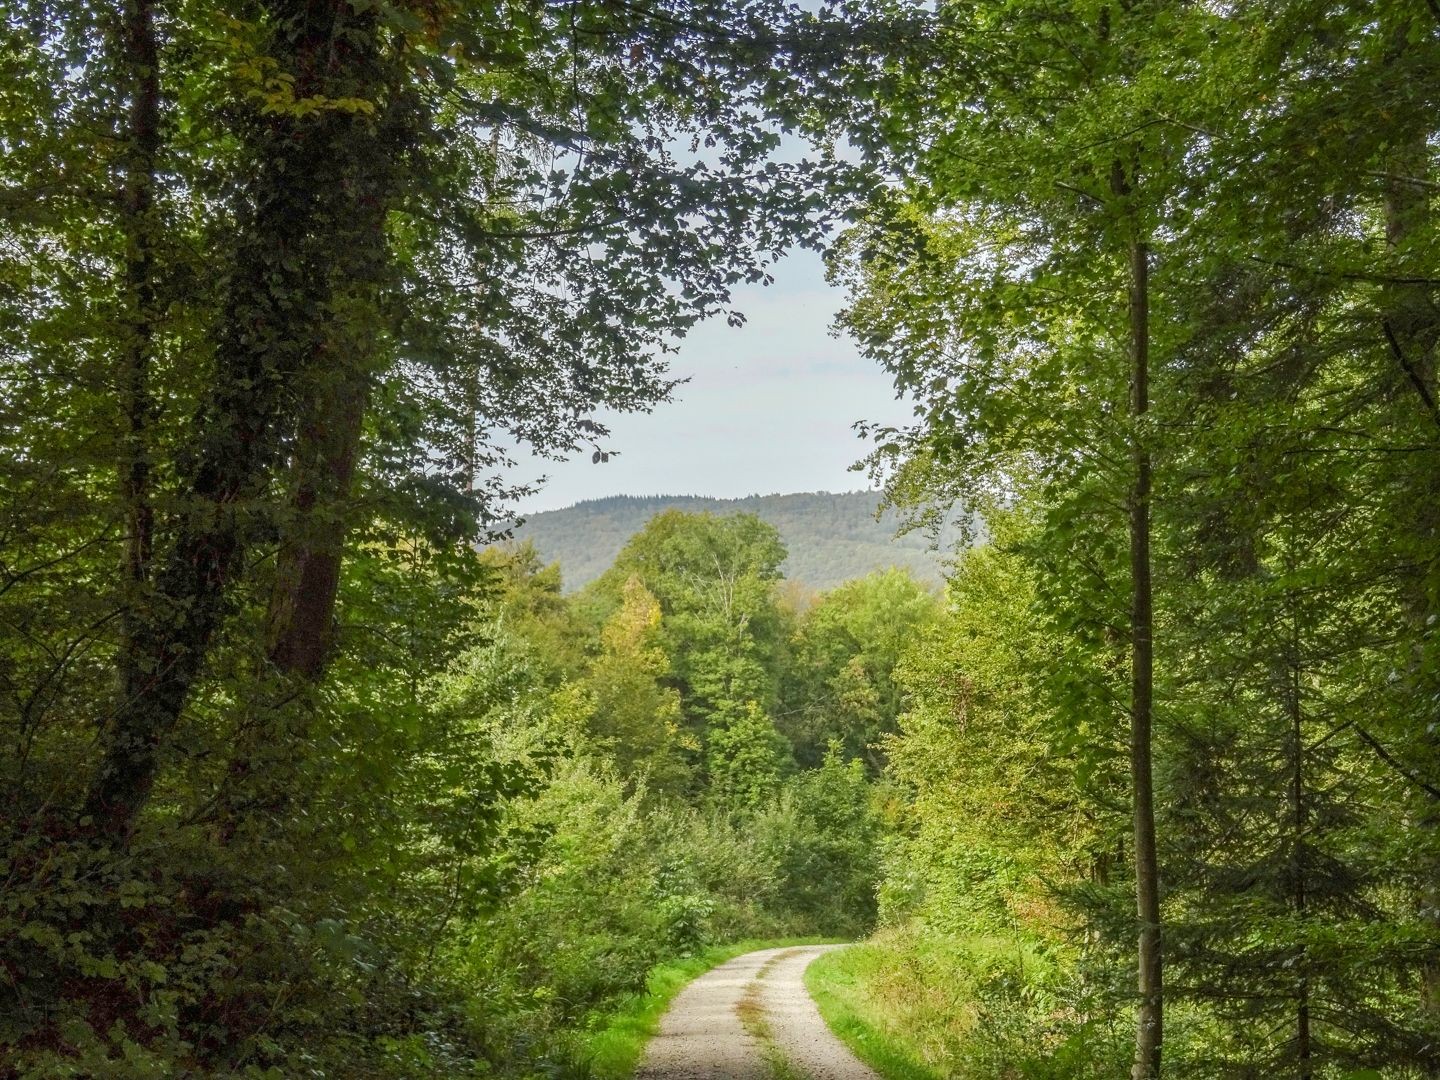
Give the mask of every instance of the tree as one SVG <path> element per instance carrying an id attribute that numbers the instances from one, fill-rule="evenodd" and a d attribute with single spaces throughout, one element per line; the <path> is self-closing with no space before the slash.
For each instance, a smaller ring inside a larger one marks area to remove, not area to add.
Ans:
<path id="1" fill-rule="evenodd" d="M 873 792 L 862 761 L 846 760 L 837 745 L 826 755 L 819 768 L 799 771 L 788 779 L 777 803 L 753 822 L 761 846 L 774 861 L 781 878 L 781 892 L 790 909 L 809 918 L 826 933 L 861 934 L 873 927 L 882 833 L 879 817 L 872 805 Z"/>
<path id="2" fill-rule="evenodd" d="M 773 721 L 753 700 L 738 710 L 725 712 L 709 728 L 706 743 L 706 762 L 710 795 L 717 806 L 732 812 L 754 811 L 766 804 L 777 793 L 790 764 L 789 746 L 776 729 Z"/>
<path id="3" fill-rule="evenodd" d="M 662 683 L 671 665 L 660 643 L 661 611 L 657 599 L 634 577 L 624 584 L 620 607 L 601 629 L 601 652 L 589 669 L 585 682 L 596 703 L 591 728 L 604 749 L 613 757 L 624 776 L 644 780 L 649 790 L 671 795 L 682 794 L 693 788 L 693 760 L 699 743 L 682 728 L 681 700 L 677 690 Z"/>
<path id="4" fill-rule="evenodd" d="M 864 758 L 875 773 L 883 764 L 879 743 L 893 729 L 902 705 L 902 693 L 893 676 L 902 653 L 937 615 L 937 598 L 906 572 L 894 569 L 875 573 L 832 589 L 801 614 L 786 665 L 776 722 L 793 744 L 797 761 L 806 767 L 816 767 L 827 757 L 831 741 L 838 741 L 847 759 Z"/>
<path id="5" fill-rule="evenodd" d="M 724 516 L 669 511 L 656 515 L 623 549 L 612 568 L 594 585 L 594 593 L 613 606 L 627 582 L 634 578 L 659 600 L 662 617 L 661 634 L 688 724 L 699 733 L 710 724 L 744 714 L 751 702 L 766 710 L 773 704 L 787 626 L 774 594 L 786 552 L 775 529 L 751 514 Z"/>
<path id="6" fill-rule="evenodd" d="M 917 915 L 941 932 L 960 934 L 1014 927 L 1042 939 L 1059 939 L 1057 887 L 1090 877 L 1110 859 L 1120 823 L 1115 812 L 1124 788 L 1091 744 L 1095 732 L 1077 736 L 1052 689 L 1056 662 L 1083 668 L 1092 664 L 1043 613 L 1038 571 L 1015 547 L 1036 525 L 1019 516 L 997 524 L 997 543 L 971 551 L 961 558 L 951 579 L 946 610 L 907 650 L 896 675 L 911 703 L 899 718 L 899 730 L 886 738 L 887 777 L 902 793 L 896 843 L 890 857 L 886 917 L 892 921 Z"/>
<path id="7" fill-rule="evenodd" d="M 1420 7 L 1243 6 L 1221 12 L 1166 5 L 1103 9 L 1028 3 L 996 10 L 948 7 L 951 95 L 912 95 L 896 107 L 903 146 L 916 156 L 909 190 L 850 240 L 836 271 L 856 285 L 850 325 L 922 405 L 910 432 L 879 432 L 894 500 L 925 504 L 959 499 L 1040 506 L 1040 531 L 1014 549 L 1035 568 L 1041 605 L 1087 662 L 1057 680 L 1056 715 L 1107 750 L 1094 718 L 1127 674 L 1136 811 L 1152 771 L 1159 834 L 1150 858 L 1144 811 L 1135 813 L 1137 879 L 1172 878 L 1162 908 L 1141 888 L 1142 1002 L 1135 1075 L 1158 1071 L 1160 1033 L 1145 929 L 1164 913 L 1180 981 L 1167 992 L 1206 1019 L 1170 1058 L 1169 1071 L 1282 1070 L 1306 1077 L 1344 1068 L 1433 1069 L 1425 974 L 1436 953 L 1425 894 L 1434 785 L 1424 738 L 1431 633 L 1418 632 L 1416 584 L 1435 566 L 1433 476 L 1433 270 L 1414 244 L 1427 234 L 1435 23 Z M 1087 926 L 1103 939 L 1119 929 L 1101 888 L 1079 896 Z M 1144 625 L 1152 622 L 1157 724 L 1145 738 Z M 1121 559 L 1117 512 L 1127 514 L 1131 558 Z M 1381 868 L 1373 841 L 1396 844 Z M 1409 805 L 1407 823 L 1378 806 Z"/>

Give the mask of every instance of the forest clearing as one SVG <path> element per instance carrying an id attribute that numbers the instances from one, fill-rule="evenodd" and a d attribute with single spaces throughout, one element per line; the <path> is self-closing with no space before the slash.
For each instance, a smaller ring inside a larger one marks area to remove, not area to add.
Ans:
<path id="1" fill-rule="evenodd" d="M 1411 0 L 0 0 L 0 1080 L 744 1080 L 1438 1080 L 1440 1054 L 1440 2 Z"/>

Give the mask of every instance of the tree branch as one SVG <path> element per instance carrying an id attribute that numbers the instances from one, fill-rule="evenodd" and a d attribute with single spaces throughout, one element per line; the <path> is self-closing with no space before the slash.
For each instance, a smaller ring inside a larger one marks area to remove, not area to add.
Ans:
<path id="1" fill-rule="evenodd" d="M 1411 384 L 1421 398 L 1435 424 L 1440 428 L 1440 413 L 1435 400 L 1420 374 L 1406 356 L 1388 319 L 1382 321 L 1384 332 L 1392 353 L 1399 364 L 1406 374 Z"/>
<path id="2" fill-rule="evenodd" d="M 1271 260 L 1252 255 L 1248 257 L 1250 261 L 1269 267 L 1296 271 L 1316 277 L 1381 284 L 1440 286 L 1440 278 L 1412 276 L 1396 276 L 1360 271 L 1344 271 L 1326 270 L 1281 260 Z"/>
<path id="3" fill-rule="evenodd" d="M 1365 729 L 1357 725 L 1355 729 L 1360 738 L 1372 748 L 1380 759 L 1403 777 L 1435 799 L 1440 801 L 1440 790 L 1413 773 L 1401 763 Z"/>

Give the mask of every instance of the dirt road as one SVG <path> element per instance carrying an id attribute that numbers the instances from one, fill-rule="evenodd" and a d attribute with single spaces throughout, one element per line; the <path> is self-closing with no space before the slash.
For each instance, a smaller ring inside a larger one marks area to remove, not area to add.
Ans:
<path id="1" fill-rule="evenodd" d="M 692 982 L 676 998 L 647 1049 L 636 1080 L 762 1080 L 804 1078 L 811 1080 L 879 1080 L 878 1076 L 855 1057 L 825 1025 L 801 980 L 805 969 L 818 956 L 841 945 L 772 949 L 746 954 L 716 968 Z"/>

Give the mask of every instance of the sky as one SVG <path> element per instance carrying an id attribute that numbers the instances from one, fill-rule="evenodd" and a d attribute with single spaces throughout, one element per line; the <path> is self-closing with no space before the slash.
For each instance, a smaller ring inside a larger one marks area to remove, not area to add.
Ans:
<path id="1" fill-rule="evenodd" d="M 531 458 L 520 463 L 512 478 L 523 481 L 549 476 L 541 491 L 519 503 L 520 513 L 533 513 L 616 494 L 691 494 L 727 498 L 758 494 L 867 489 L 866 475 L 848 470 L 867 450 L 852 426 L 858 420 L 899 423 L 909 419 L 909 407 L 896 400 L 889 378 L 845 340 L 830 335 L 830 322 L 843 301 L 843 292 L 826 285 L 819 255 L 797 250 L 772 268 L 773 285 L 738 288 L 733 306 L 748 316 L 744 327 L 731 328 L 719 317 L 694 328 L 670 359 L 674 375 L 691 379 L 677 390 L 675 400 L 646 415 L 602 414 L 612 433 L 603 445 L 618 452 L 607 463 L 592 464 L 588 453 L 562 463 Z"/>

